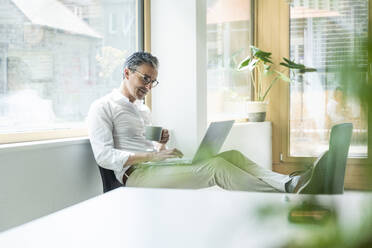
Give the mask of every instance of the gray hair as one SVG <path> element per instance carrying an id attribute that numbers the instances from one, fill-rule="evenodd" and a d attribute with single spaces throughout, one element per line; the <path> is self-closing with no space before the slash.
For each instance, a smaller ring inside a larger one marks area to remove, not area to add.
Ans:
<path id="1" fill-rule="evenodd" d="M 127 58 L 124 64 L 124 68 L 129 68 L 127 69 L 133 70 L 137 68 L 139 66 L 143 64 L 148 64 L 157 70 L 159 65 L 158 59 L 150 53 L 146 52 L 135 52 Z"/>

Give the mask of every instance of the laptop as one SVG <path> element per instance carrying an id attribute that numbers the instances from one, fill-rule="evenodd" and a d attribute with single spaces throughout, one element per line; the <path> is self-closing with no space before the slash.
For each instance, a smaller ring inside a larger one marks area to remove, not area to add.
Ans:
<path id="1" fill-rule="evenodd" d="M 150 165 L 161 165 L 184 164 L 190 164 L 194 163 L 211 158 L 218 154 L 230 131 L 235 121 L 233 120 L 224 121 L 212 122 L 209 126 L 193 158 L 192 159 L 182 158 L 172 158 L 157 162 L 150 162 L 144 163 Z"/>

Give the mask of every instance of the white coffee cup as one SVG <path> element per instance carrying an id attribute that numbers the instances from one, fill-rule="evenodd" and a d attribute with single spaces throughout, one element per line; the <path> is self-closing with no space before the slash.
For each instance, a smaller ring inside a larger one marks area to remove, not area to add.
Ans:
<path id="1" fill-rule="evenodd" d="M 145 126 L 145 135 L 146 139 L 153 141 L 160 141 L 162 132 L 162 127 L 158 126 Z"/>

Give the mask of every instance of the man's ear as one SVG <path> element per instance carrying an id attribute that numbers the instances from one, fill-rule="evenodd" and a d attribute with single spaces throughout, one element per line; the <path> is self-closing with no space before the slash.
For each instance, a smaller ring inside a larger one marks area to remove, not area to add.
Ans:
<path id="1" fill-rule="evenodd" d="M 124 68 L 123 75 L 123 79 L 127 79 L 128 81 L 129 77 L 129 71 L 131 71 L 127 68 Z"/>

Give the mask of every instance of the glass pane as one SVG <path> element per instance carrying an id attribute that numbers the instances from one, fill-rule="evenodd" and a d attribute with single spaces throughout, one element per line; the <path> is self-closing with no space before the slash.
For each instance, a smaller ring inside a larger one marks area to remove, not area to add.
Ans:
<path id="1" fill-rule="evenodd" d="M 48 0 L 14 1 L 1 1 L 0 12 L 0 133 L 9 133 L 42 130 L 62 129 L 82 126 L 89 107 L 92 101 L 109 92 L 114 87 L 118 87 L 121 82 L 121 67 L 126 56 L 137 49 L 136 0 L 97 1 L 89 0 Z"/>
<path id="2" fill-rule="evenodd" d="M 357 157 L 367 156 L 367 121 L 361 110 L 359 103 L 345 95 L 335 79 L 335 75 L 332 69 L 341 62 L 336 58 L 339 53 L 348 54 L 356 44 L 355 39 L 362 36 L 368 36 L 368 0 L 293 0 L 291 5 L 290 34 L 290 51 L 291 59 L 311 67 L 317 68 L 318 72 L 292 76 L 293 82 L 290 87 L 290 156 L 316 156 L 328 149 L 330 129 L 334 124 L 345 122 L 352 122 L 354 127 L 349 155 Z M 365 56 L 359 58 L 360 65 L 368 65 L 367 50 Z"/>
<path id="3" fill-rule="evenodd" d="M 248 71 L 237 72 L 238 63 L 249 54 L 249 46 L 251 43 L 251 13 L 249 0 L 207 0 L 207 59 L 208 63 L 207 78 L 207 89 L 208 121 L 228 119 L 240 119 L 245 118 L 245 100 L 250 99 L 251 93 L 251 89 Z"/>

